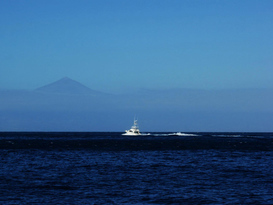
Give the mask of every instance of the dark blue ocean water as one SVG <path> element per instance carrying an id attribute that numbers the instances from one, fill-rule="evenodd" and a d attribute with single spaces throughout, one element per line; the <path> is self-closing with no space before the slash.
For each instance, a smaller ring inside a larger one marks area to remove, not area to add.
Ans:
<path id="1" fill-rule="evenodd" d="M 0 204 L 273 204 L 273 133 L 192 133 L 195 135 L 173 136 L 158 133 L 150 136 L 129 137 L 121 136 L 121 133 L 8 133 L 1 132 L 0 137 Z"/>

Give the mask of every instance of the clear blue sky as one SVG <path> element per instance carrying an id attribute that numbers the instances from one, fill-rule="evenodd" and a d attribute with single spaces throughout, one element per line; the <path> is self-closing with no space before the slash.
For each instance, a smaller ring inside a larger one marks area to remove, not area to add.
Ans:
<path id="1" fill-rule="evenodd" d="M 1 0 L 0 7 L 0 88 L 18 89 L 34 89 L 57 80 L 63 77 L 69 77 L 97 90 L 107 91 L 118 90 L 123 87 L 132 88 L 142 87 L 149 88 L 204 88 L 208 89 L 225 88 L 273 88 L 273 0 L 267 0 L 175 0 L 85 0 L 53 0 L 30 0 L 26 1 L 12 0 Z"/>

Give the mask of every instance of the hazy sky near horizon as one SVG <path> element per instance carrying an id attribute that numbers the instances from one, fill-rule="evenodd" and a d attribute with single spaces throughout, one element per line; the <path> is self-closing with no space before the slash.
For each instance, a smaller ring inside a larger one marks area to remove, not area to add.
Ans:
<path id="1" fill-rule="evenodd" d="M 0 89 L 34 89 L 57 80 L 63 77 L 69 77 L 82 83 L 93 89 L 105 91 L 139 87 L 152 88 L 204 88 L 208 89 L 227 88 L 273 88 L 273 1 L 269 0 L 171 0 L 114 0 L 81 0 L 77 1 L 65 0 L 32 0 L 24 1 L 0 1 Z"/>

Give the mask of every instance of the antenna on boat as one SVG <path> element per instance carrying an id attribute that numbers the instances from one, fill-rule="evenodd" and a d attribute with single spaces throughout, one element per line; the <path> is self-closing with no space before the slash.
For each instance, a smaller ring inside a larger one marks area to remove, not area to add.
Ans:
<path id="1" fill-rule="evenodd" d="M 134 119 L 134 125 L 137 129 L 138 127 L 138 120 L 135 114 Z"/>

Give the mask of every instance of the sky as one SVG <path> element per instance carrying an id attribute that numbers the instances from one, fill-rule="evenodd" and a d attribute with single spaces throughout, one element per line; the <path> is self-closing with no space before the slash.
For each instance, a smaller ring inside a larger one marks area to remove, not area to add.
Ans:
<path id="1" fill-rule="evenodd" d="M 212 89 L 265 88 L 273 88 L 273 1 L 267 0 L 166 0 L 79 0 L 75 1 L 67 0 L 30 0 L 26 1 L 16 0 L 11 1 L 3 0 L 0 5 L 0 89 L 34 89 L 64 77 L 68 77 L 78 81 L 91 88 L 96 90 L 113 92 L 127 89 L 144 88 L 158 89 L 175 88 Z"/>

